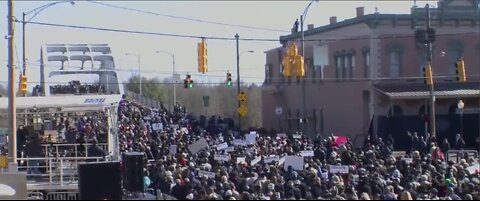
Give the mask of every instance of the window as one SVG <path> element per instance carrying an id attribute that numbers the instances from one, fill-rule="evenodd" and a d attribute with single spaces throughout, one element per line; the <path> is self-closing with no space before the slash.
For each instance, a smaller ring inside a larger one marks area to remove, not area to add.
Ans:
<path id="1" fill-rule="evenodd" d="M 266 77 L 265 83 L 267 84 L 271 84 L 272 82 L 272 78 L 273 70 L 271 66 L 271 64 L 266 64 L 265 67 L 265 79 Z"/>
<path id="2" fill-rule="evenodd" d="M 363 52 L 364 60 L 364 76 L 365 78 L 369 78 L 370 76 L 370 51 L 367 47 L 366 50 L 365 48 Z"/>
<path id="3" fill-rule="evenodd" d="M 401 56 L 400 51 L 391 51 L 389 56 L 390 64 L 390 77 L 395 78 L 396 78 L 400 77 L 401 73 Z"/>
<path id="4" fill-rule="evenodd" d="M 338 56 L 336 56 L 335 59 L 336 72 L 336 76 L 337 80 L 340 80 L 342 75 L 342 70 L 341 63 L 342 57 Z"/>
<path id="5" fill-rule="evenodd" d="M 345 55 L 343 57 L 342 64 L 343 72 L 342 76 L 344 80 L 348 77 L 349 69 L 348 64 L 351 62 L 349 61 L 350 57 Z"/>
<path id="6" fill-rule="evenodd" d="M 351 55 L 350 56 L 349 68 L 349 73 L 350 79 L 353 79 L 355 74 L 355 55 L 353 54 Z"/>

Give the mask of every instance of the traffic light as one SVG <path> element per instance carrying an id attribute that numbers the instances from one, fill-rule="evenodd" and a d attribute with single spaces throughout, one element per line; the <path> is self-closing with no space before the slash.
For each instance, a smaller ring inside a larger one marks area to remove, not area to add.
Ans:
<path id="1" fill-rule="evenodd" d="M 433 85 L 433 80 L 432 69 L 430 64 L 426 64 L 424 68 L 423 69 L 424 79 L 424 83 L 427 85 Z"/>
<path id="2" fill-rule="evenodd" d="M 302 56 L 298 55 L 295 58 L 294 62 L 295 73 L 297 77 L 304 77 L 305 75 L 304 62 L 304 58 Z"/>
<path id="3" fill-rule="evenodd" d="M 227 78 L 226 77 L 226 82 L 227 86 L 232 86 L 233 82 L 232 84 L 232 77 L 231 73 L 227 72 L 226 76 Z"/>
<path id="4" fill-rule="evenodd" d="M 464 63 L 463 59 L 459 59 L 456 63 L 456 67 L 457 81 L 464 82 L 466 82 L 466 75 Z"/>
<path id="5" fill-rule="evenodd" d="M 187 74 L 185 79 L 184 80 L 184 88 L 193 88 L 193 80 L 191 79 L 191 75 Z"/>
<path id="6" fill-rule="evenodd" d="M 289 77 L 294 75 L 298 77 L 305 77 L 304 60 L 303 56 L 299 55 L 297 46 L 294 43 L 288 48 L 287 53 L 284 57 L 282 62 L 283 68 L 283 74 L 285 77 Z"/>
<path id="7" fill-rule="evenodd" d="M 20 78 L 20 92 L 23 96 L 24 95 L 27 93 L 27 76 L 23 75 L 21 75 Z"/>
<path id="8" fill-rule="evenodd" d="M 208 71 L 207 46 L 205 42 L 206 41 L 202 39 L 202 42 L 201 42 L 197 44 L 198 48 L 197 47 L 198 55 L 198 72 L 203 73 L 208 72 Z"/>

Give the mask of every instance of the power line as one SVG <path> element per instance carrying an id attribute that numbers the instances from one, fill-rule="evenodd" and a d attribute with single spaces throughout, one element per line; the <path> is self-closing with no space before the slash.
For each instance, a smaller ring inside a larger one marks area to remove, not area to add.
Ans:
<path id="1" fill-rule="evenodd" d="M 253 29 L 267 31 L 280 32 L 284 33 L 288 33 L 288 31 L 276 29 L 250 26 L 234 24 L 224 23 L 211 21 L 203 20 L 192 18 L 183 17 L 165 14 L 162 14 L 154 12 L 137 9 L 119 6 L 102 2 L 87 0 L 87 2 L 95 3 L 96 4 L 105 6 L 115 8 L 126 10 L 134 12 L 137 12 L 145 14 L 149 14 L 157 16 L 167 17 L 171 18 L 184 20 L 197 22 L 202 23 L 219 25 L 226 26 L 244 28 L 249 29 Z"/>
<path id="2" fill-rule="evenodd" d="M 31 24 L 45 26 L 61 27 L 66 28 L 85 29 L 90 30 L 103 31 L 135 34 L 148 35 L 164 36 L 171 37 L 188 38 L 199 39 L 222 40 L 232 41 L 236 38 L 208 36 L 187 35 L 179 34 L 163 33 L 155 32 L 137 31 L 120 29 L 106 28 L 95 27 L 76 25 L 70 25 L 50 23 L 40 22 L 28 22 Z M 334 39 L 330 38 L 322 39 L 307 39 L 303 41 L 307 42 L 329 42 L 344 41 L 357 40 L 380 39 L 392 39 L 411 38 L 415 37 L 413 33 L 412 34 L 394 35 L 373 37 L 369 36 L 362 37 L 346 38 L 338 38 Z M 239 40 L 244 41 L 270 42 L 281 42 L 280 39 L 244 38 L 239 38 Z M 476 32 L 451 33 L 437 34 L 437 36 L 455 36 L 473 34 L 478 34 L 478 32 L 474 31 Z M 14 21 L 18 23 L 23 23 L 19 19 Z M 300 39 L 295 41 L 301 41 Z"/>

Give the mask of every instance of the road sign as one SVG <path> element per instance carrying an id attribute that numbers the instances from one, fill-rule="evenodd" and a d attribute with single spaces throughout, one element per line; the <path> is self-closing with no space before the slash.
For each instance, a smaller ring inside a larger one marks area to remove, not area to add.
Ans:
<path id="1" fill-rule="evenodd" d="M 242 91 L 242 92 L 239 93 L 237 97 L 237 98 L 241 103 L 245 103 L 247 100 L 247 95 L 246 93 Z"/>
<path id="2" fill-rule="evenodd" d="M 275 112 L 277 115 L 281 115 L 283 112 L 283 111 L 282 107 L 277 107 L 275 111 Z"/>
<path id="3" fill-rule="evenodd" d="M 248 110 L 247 106 L 243 105 L 241 105 L 237 110 L 237 111 L 241 117 L 243 117 L 247 115 L 248 111 Z"/>

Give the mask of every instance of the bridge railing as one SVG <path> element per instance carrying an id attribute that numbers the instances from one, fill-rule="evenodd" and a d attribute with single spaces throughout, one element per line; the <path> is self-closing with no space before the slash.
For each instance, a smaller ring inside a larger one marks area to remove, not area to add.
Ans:
<path id="1" fill-rule="evenodd" d="M 126 90 L 125 89 L 125 94 L 128 100 L 135 102 L 144 106 L 159 108 L 160 108 L 162 103 L 159 101 L 147 98 L 136 93 Z"/>

